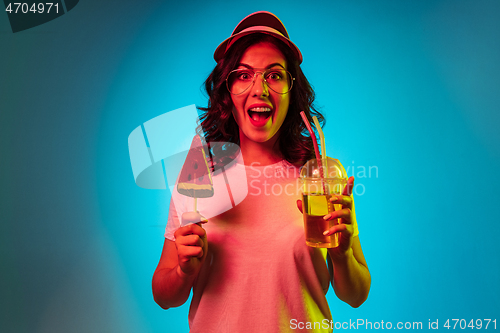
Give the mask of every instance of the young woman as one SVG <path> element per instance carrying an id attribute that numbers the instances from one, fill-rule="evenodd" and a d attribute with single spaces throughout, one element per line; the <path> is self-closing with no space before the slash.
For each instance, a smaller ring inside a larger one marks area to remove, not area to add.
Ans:
<path id="1" fill-rule="evenodd" d="M 313 115 L 323 118 L 313 107 L 314 94 L 300 67 L 302 56 L 299 50 L 290 40 L 284 26 L 276 16 L 268 12 L 258 12 L 250 15 L 240 22 L 231 36 L 218 47 L 214 55 L 217 65 L 205 83 L 209 102 L 202 119 L 201 128 L 207 142 L 223 141 L 237 143 L 241 150 L 240 167 L 244 169 L 248 190 L 246 197 L 232 208 L 219 214 L 211 214 L 208 223 L 198 214 L 181 209 L 182 214 L 171 205 L 164 246 L 160 261 L 153 277 L 153 293 L 156 302 L 164 309 L 183 305 L 193 289 L 189 318 L 191 332 L 287 332 L 292 330 L 327 331 L 332 328 L 332 318 L 325 295 L 331 282 L 338 298 L 357 308 L 366 300 L 370 286 L 370 277 L 359 240 L 352 195 L 348 189 L 353 187 L 354 178 L 350 178 L 344 195 L 333 196 L 334 203 L 343 205 L 343 209 L 330 214 L 325 219 L 341 218 L 341 223 L 328 230 L 328 234 L 340 233 L 340 244 L 337 248 L 323 249 L 308 247 L 305 242 L 297 178 L 300 166 L 315 156 L 311 140 L 306 134 L 300 111 L 304 111 L 310 120 Z"/>

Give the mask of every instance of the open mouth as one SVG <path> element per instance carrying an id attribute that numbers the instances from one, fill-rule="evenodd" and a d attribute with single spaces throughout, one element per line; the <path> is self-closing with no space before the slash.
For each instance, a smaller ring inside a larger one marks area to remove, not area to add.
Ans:
<path id="1" fill-rule="evenodd" d="M 271 116 L 272 112 L 271 108 L 267 107 L 255 107 L 248 110 L 248 113 L 251 119 L 257 122 L 265 121 L 266 120 Z"/>

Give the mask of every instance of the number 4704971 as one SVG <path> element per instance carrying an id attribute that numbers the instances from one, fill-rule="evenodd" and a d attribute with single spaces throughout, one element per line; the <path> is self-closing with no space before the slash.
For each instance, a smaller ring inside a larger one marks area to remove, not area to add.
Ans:
<path id="1" fill-rule="evenodd" d="M 26 14 L 30 12 L 33 13 L 43 14 L 44 13 L 50 13 L 51 10 L 58 12 L 58 3 L 33 3 L 30 8 L 29 3 L 8 3 L 7 8 L 6 6 L 6 11 L 10 13 L 21 14 L 21 13 Z"/>
<path id="2" fill-rule="evenodd" d="M 473 319 L 468 322 L 464 319 L 448 319 L 443 326 L 444 327 L 448 329 L 464 329 L 468 328 L 475 329 L 488 329 L 488 326 L 493 327 L 491 328 L 496 329 L 496 319 L 493 320 L 489 319 L 477 319 L 475 320 Z M 490 326 L 490 322 L 492 325 Z"/>

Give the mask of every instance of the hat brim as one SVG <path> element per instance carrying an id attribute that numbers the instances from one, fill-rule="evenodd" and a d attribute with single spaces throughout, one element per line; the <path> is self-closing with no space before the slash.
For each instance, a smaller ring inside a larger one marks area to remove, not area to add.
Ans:
<path id="1" fill-rule="evenodd" d="M 222 42 L 217 48 L 214 53 L 214 58 L 216 62 L 220 61 L 235 42 L 241 38 L 248 35 L 258 33 L 267 34 L 272 36 L 284 42 L 292 51 L 299 62 L 299 65 L 302 61 L 302 55 L 300 51 L 296 45 L 283 35 L 277 30 L 267 26 L 253 26 L 247 28 L 240 32 L 233 35 Z"/>

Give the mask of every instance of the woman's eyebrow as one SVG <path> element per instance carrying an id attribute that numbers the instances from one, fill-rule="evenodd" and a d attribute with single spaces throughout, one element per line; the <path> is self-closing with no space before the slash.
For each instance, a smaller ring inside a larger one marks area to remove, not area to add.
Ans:
<path id="1" fill-rule="evenodd" d="M 277 66 L 283 67 L 281 68 L 285 69 L 283 65 L 279 63 L 273 63 L 269 65 L 264 68 L 267 69 Z M 256 68 L 244 63 L 240 63 L 239 62 L 238 67 L 242 66 L 252 70 Z"/>

